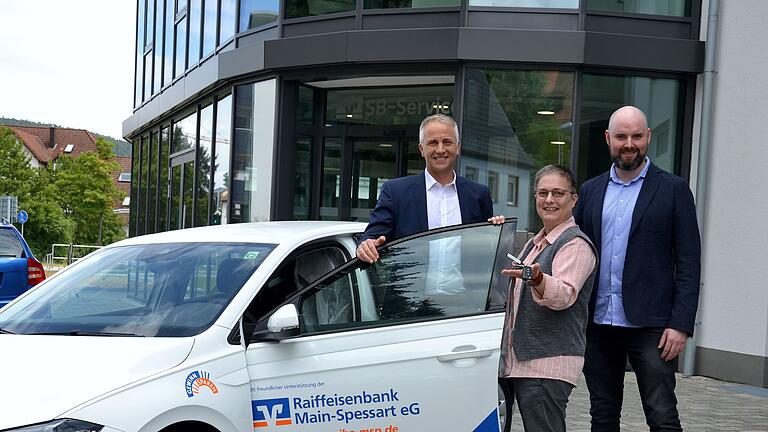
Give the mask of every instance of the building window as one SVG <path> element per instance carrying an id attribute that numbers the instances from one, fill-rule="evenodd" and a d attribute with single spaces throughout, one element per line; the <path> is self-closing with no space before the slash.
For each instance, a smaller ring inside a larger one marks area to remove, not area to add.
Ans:
<path id="1" fill-rule="evenodd" d="M 195 222 L 195 226 L 203 226 L 208 225 L 210 186 L 210 180 L 212 164 L 213 118 L 213 105 L 211 104 L 201 110 L 200 120 L 197 161 L 197 166 L 195 190 L 196 199 Z"/>
<path id="2" fill-rule="evenodd" d="M 460 6 L 460 0 L 364 0 L 364 7 L 367 9 L 394 8 L 414 8 L 437 7 L 441 7 Z"/>
<path id="3" fill-rule="evenodd" d="M 579 156 L 579 172 L 581 181 L 585 180 L 605 172 L 612 163 L 604 138 L 604 132 L 607 128 L 610 115 L 617 109 L 626 105 L 633 105 L 644 111 L 648 119 L 648 125 L 653 131 L 647 154 L 654 164 L 670 172 L 675 172 L 677 165 L 676 157 L 682 145 L 682 118 L 680 114 L 684 105 L 683 84 L 680 80 L 632 76 L 620 76 L 589 74 L 585 73 L 582 78 L 582 89 L 580 136 L 581 149 Z"/>
<path id="4" fill-rule="evenodd" d="M 494 203 L 498 202 L 499 188 L 499 173 L 494 171 L 488 171 L 488 186 L 490 193 L 493 204 Z"/>
<path id="5" fill-rule="evenodd" d="M 230 222 L 245 222 L 265 221 L 270 219 L 271 203 L 272 168 L 274 140 L 276 81 L 272 79 L 252 84 L 237 86 L 235 92 L 235 123 L 233 150 L 232 195 Z"/>
<path id="6" fill-rule="evenodd" d="M 691 0 L 668 0 L 660 1 L 638 0 L 586 0 L 587 8 L 589 10 L 644 14 L 661 15 L 681 17 L 690 17 L 691 11 Z"/>
<path id="7" fill-rule="evenodd" d="M 204 57 L 213 52 L 216 46 L 216 23 L 218 11 L 218 0 L 206 0 L 204 3 L 203 42 L 202 55 Z"/>
<path id="8" fill-rule="evenodd" d="M 474 182 L 478 182 L 479 180 L 478 169 L 475 167 L 470 166 L 466 166 L 464 170 L 464 177 L 469 180 Z"/>
<path id="9" fill-rule="evenodd" d="M 131 180 L 131 173 L 129 172 L 124 172 L 120 173 L 118 178 L 118 182 L 130 182 Z"/>
<path id="10" fill-rule="evenodd" d="M 507 192 L 507 206 L 518 207 L 519 177 L 515 175 L 508 175 Z"/>
<path id="11" fill-rule="evenodd" d="M 214 149 L 215 147 L 215 156 L 213 164 L 214 175 L 212 188 L 213 192 L 213 207 L 212 224 L 226 224 L 229 220 L 229 201 L 230 191 L 229 186 L 230 176 L 231 134 L 232 108 L 232 96 L 228 95 L 216 102 L 216 127 Z"/>
<path id="12" fill-rule="evenodd" d="M 186 65 L 190 66 L 195 65 L 200 60 L 201 40 L 202 13 L 201 6 L 201 0 L 191 0 L 188 16 L 189 24 L 188 60 Z"/>
<path id="13" fill-rule="evenodd" d="M 279 0 L 240 0 L 240 18 L 239 31 L 245 31 L 253 28 L 257 28 L 269 24 L 276 23 L 279 11 Z M 290 1 L 285 5 L 288 8 Z M 311 0 L 307 0 L 309 3 Z"/>
<path id="14" fill-rule="evenodd" d="M 174 8 L 174 0 L 166 0 L 164 48 L 163 55 L 163 74 L 162 87 L 170 83 L 173 77 L 173 72 L 174 60 L 173 56 L 174 52 L 174 23 L 175 19 Z"/>
<path id="15" fill-rule="evenodd" d="M 466 70 L 464 110 L 462 129 L 462 163 L 480 168 L 479 178 L 488 177 L 489 189 L 495 183 L 497 191 L 494 201 L 494 214 L 505 214 L 510 209 L 507 205 L 509 193 L 498 189 L 506 186 L 499 181 L 514 175 L 518 180 L 518 190 L 530 190 L 534 172 L 547 164 L 570 164 L 573 96 L 575 73 L 564 71 L 516 70 L 504 69 L 471 69 Z M 516 215 L 519 229 L 537 233 L 541 223 L 534 212 L 532 196 L 522 196 L 518 194 Z M 497 173 L 494 181 L 491 172 Z"/>
<path id="16" fill-rule="evenodd" d="M 510 7 L 551 8 L 556 8 L 575 9 L 579 7 L 579 0 L 469 0 L 469 6 Z"/>
<path id="17" fill-rule="evenodd" d="M 219 37 L 218 42 L 220 45 L 232 38 L 235 32 L 236 18 L 235 16 L 236 0 L 221 0 L 220 13 L 220 18 Z"/>
<path id="18" fill-rule="evenodd" d="M 73 144 L 68 144 L 65 146 L 64 153 L 65 153 L 69 154 L 73 152 L 74 146 Z"/>
<path id="19" fill-rule="evenodd" d="M 286 0 L 285 5 L 285 19 L 321 15 L 340 12 L 354 11 L 356 6 L 356 0 Z"/>

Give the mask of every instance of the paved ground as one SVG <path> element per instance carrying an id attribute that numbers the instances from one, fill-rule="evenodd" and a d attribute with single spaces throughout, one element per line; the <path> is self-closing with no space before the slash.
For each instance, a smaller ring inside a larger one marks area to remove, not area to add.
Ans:
<path id="1" fill-rule="evenodd" d="M 714 432 L 727 431 L 750 432 L 768 432 L 768 389 L 753 387 L 696 376 L 685 378 L 678 376 L 677 393 L 683 429 L 687 432 Z M 622 413 L 622 432 L 647 432 L 648 428 L 645 423 L 634 374 L 630 372 L 626 374 L 624 405 Z M 579 387 L 575 388 L 571 396 L 567 413 L 568 432 L 589 432 L 589 403 L 586 385 L 582 376 Z M 513 417 L 512 432 L 523 431 L 519 416 L 516 412 Z"/>

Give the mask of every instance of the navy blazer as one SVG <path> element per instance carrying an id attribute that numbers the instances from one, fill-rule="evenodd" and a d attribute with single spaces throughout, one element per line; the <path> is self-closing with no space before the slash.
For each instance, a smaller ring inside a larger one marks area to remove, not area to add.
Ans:
<path id="1" fill-rule="evenodd" d="M 622 279 L 622 290 L 624 310 L 628 321 L 638 326 L 674 328 L 692 335 L 699 297 L 701 245 L 693 197 L 686 181 L 651 164 L 642 185 L 632 216 Z M 605 173 L 586 182 L 582 185 L 574 215 L 576 222 L 601 253 L 602 216 L 603 204 L 610 173 Z M 599 276 L 595 281 L 590 306 L 589 322 L 593 322 L 595 300 L 599 289 Z"/>
<path id="2" fill-rule="evenodd" d="M 415 175 L 388 180 L 384 183 L 376 206 L 371 212 L 368 226 L 360 239 L 360 242 L 370 238 L 375 239 L 381 236 L 385 236 L 388 242 L 413 234 L 428 230 L 428 223 L 426 199 L 426 185 L 425 174 L 422 172 Z M 462 223 L 471 223 L 485 221 L 492 216 L 493 208 L 489 191 L 486 186 L 470 181 L 458 175 L 456 181 L 457 192 L 461 214 Z"/>

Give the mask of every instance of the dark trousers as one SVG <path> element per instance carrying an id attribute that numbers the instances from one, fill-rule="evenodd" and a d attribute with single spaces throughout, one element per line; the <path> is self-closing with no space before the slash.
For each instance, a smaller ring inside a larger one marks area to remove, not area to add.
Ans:
<path id="1" fill-rule="evenodd" d="M 591 432 L 620 432 L 620 421 L 626 364 L 628 359 L 636 376 L 646 421 L 651 431 L 682 431 L 676 405 L 675 388 L 674 361 L 665 362 L 660 356 L 661 350 L 657 348 L 664 329 L 660 328 L 629 328 L 590 324 L 587 329 L 587 338 L 584 373 L 590 395 Z"/>
<path id="2" fill-rule="evenodd" d="M 524 430 L 528 432 L 566 432 L 566 406 L 573 387 L 570 383 L 558 380 L 537 378 L 508 378 L 508 385 L 513 389 L 515 400 L 523 422 Z"/>

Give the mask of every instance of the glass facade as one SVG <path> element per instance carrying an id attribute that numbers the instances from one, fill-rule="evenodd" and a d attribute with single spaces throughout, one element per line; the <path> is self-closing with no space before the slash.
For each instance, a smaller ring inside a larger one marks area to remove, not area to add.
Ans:
<path id="1" fill-rule="evenodd" d="M 467 69 L 465 83 L 465 108 L 462 126 L 462 144 L 461 173 L 491 188 L 495 213 L 518 217 L 518 229 L 535 230 L 539 228 L 532 197 L 532 181 L 536 170 L 548 164 L 559 164 L 570 165 L 573 106 L 573 93 L 575 76 L 574 72 L 526 70 L 483 69 Z M 516 179 L 514 191 L 510 191 L 510 177 Z M 510 194 L 517 199 L 508 200 Z"/>
<path id="2" fill-rule="evenodd" d="M 271 208 L 272 168 L 272 158 L 274 143 L 275 101 L 276 83 L 274 79 L 240 86 L 235 88 L 234 139 L 233 147 L 232 198 L 231 222 L 252 222 L 269 220 Z"/>
<path id="3" fill-rule="evenodd" d="M 356 0 L 285 0 L 285 19 L 321 15 L 340 12 L 354 11 L 356 7 Z"/>
<path id="4" fill-rule="evenodd" d="M 657 15 L 663 15 L 681 17 L 689 17 L 691 13 L 691 0 L 623 0 L 619 1 L 613 0 L 586 0 L 587 8 L 591 10 Z"/>
<path id="5" fill-rule="evenodd" d="M 239 31 L 244 31 L 277 22 L 279 14 L 279 0 L 240 0 L 240 8 Z"/>
<path id="6" fill-rule="evenodd" d="M 579 129 L 582 148 L 578 162 L 579 182 L 583 181 L 608 170 L 611 164 L 604 136 L 611 113 L 616 109 L 626 105 L 634 105 L 646 113 L 652 133 L 647 155 L 654 164 L 670 172 L 679 172 L 679 160 L 682 144 L 681 111 L 684 105 L 683 84 L 680 80 L 631 76 L 620 76 L 589 74 L 584 74 L 582 80 L 581 123 Z"/>
<path id="7" fill-rule="evenodd" d="M 508 7 L 533 8 L 560 8 L 575 9 L 579 7 L 579 0 L 469 0 L 469 5 L 472 6 Z"/>
<path id="8" fill-rule="evenodd" d="M 333 66 L 327 74 L 320 65 L 304 76 L 298 68 L 274 79 L 235 85 L 217 82 L 214 90 L 185 103 L 179 111 L 167 112 L 133 138 L 130 235 L 196 226 L 280 219 L 367 220 L 383 185 L 388 179 L 421 173 L 425 165 L 418 148 L 418 125 L 428 114 L 441 113 L 455 117 L 461 126 L 461 154 L 456 169 L 461 176 L 489 186 L 495 213 L 518 217 L 518 229 L 529 234 L 541 228 L 532 197 L 533 173 L 546 164 L 563 164 L 574 169 L 579 184 L 607 170 L 611 163 L 603 136 L 611 112 L 622 105 L 633 104 L 646 112 L 653 132 L 647 155 L 653 163 L 678 175 L 684 168 L 690 130 L 691 72 L 658 69 L 653 73 L 620 67 L 565 63 L 487 62 L 481 60 L 444 65 L 434 76 L 410 76 L 393 64 L 368 66 L 382 74 L 367 76 L 355 66 Z M 186 73 L 244 32 L 242 41 L 254 41 L 254 34 L 278 24 L 281 5 L 285 18 L 298 18 L 366 9 L 460 7 L 459 0 L 287 0 L 282 6 L 278 0 L 138 0 L 135 105 L 141 106 Z M 552 0 L 469 0 L 468 6 L 511 8 L 503 13 L 574 16 L 592 11 L 606 22 L 616 13 L 624 20 L 631 14 L 644 23 L 654 14 L 666 23 L 682 21 L 668 18 L 692 16 L 691 0 L 652 1 Z M 411 11 L 362 11 L 362 17 L 393 17 Z M 325 22 L 318 18 L 285 22 L 284 28 Z M 290 163 L 280 160 L 283 146 L 289 146 Z M 352 13 L 328 17 L 328 21 L 351 19 Z M 450 10 L 423 11 L 418 14 L 454 13 Z M 275 115 L 280 115 L 280 132 L 275 131 Z M 282 86 L 289 80 L 294 87 L 284 93 Z M 273 173 L 273 166 L 290 169 Z M 236 39 L 229 48 L 239 49 Z"/>

